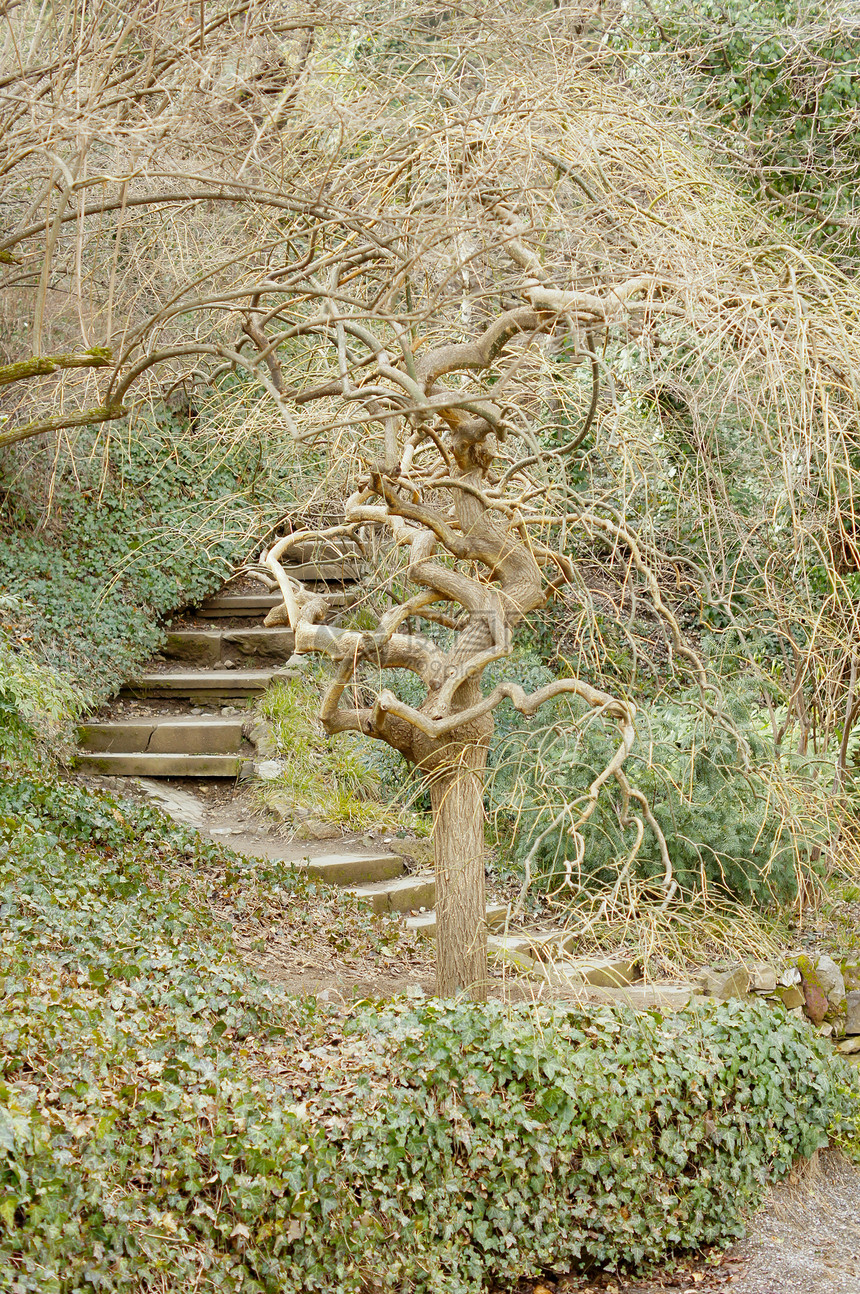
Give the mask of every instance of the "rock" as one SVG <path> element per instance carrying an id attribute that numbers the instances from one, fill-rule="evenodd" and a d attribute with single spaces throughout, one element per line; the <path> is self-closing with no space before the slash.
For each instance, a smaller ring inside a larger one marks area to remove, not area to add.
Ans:
<path id="1" fill-rule="evenodd" d="M 297 838 L 301 840 L 321 840 L 337 838 L 342 834 L 339 826 L 310 817 L 303 821 L 297 831 Z"/>
<path id="2" fill-rule="evenodd" d="M 777 973 L 774 967 L 764 961 L 749 965 L 750 988 L 753 992 L 769 994 L 774 992 L 777 986 Z"/>
<path id="3" fill-rule="evenodd" d="M 280 794 L 267 799 L 267 804 L 270 810 L 276 814 L 281 820 L 292 820 L 295 812 L 295 806 L 290 796 L 286 794 Z"/>
<path id="4" fill-rule="evenodd" d="M 137 782 L 148 797 L 160 805 L 175 822 L 199 828 L 203 825 L 205 810 L 204 805 L 193 795 L 180 789 L 168 786 L 147 778 L 138 778 Z"/>
<path id="5" fill-rule="evenodd" d="M 856 990 L 860 990 L 860 966 L 856 962 L 844 961 L 840 967 L 842 973 L 845 986 L 847 993 Z"/>
<path id="6" fill-rule="evenodd" d="M 296 655 L 295 653 L 290 656 L 286 662 L 286 668 L 293 670 L 305 671 L 309 669 L 312 663 L 312 658 L 308 655 Z M 268 617 L 266 622 L 268 624 Z"/>
<path id="7" fill-rule="evenodd" d="M 781 986 L 776 987 L 775 996 L 782 1001 L 785 1008 L 790 1012 L 803 1007 L 805 999 L 802 991 L 800 987 L 796 985 L 792 985 L 788 987 Z"/>
<path id="8" fill-rule="evenodd" d="M 743 998 L 749 995 L 750 987 L 750 974 L 745 966 L 740 965 L 722 973 L 711 968 L 705 968 L 700 978 L 704 992 L 708 996 L 724 1001 L 734 998 Z"/>
<path id="9" fill-rule="evenodd" d="M 844 979 L 840 968 L 834 960 L 828 956 L 822 955 L 817 960 L 815 967 L 820 985 L 826 993 L 830 1007 L 835 1010 L 841 1006 L 845 999 L 846 994 Z"/>
<path id="10" fill-rule="evenodd" d="M 843 1055 L 848 1055 L 860 1053 L 860 1035 L 847 1038 L 836 1044 L 836 1050 Z"/>
<path id="11" fill-rule="evenodd" d="M 801 981 L 801 974 L 797 966 L 791 966 L 786 969 L 779 978 L 778 982 L 780 986 L 790 987 L 800 985 Z"/>
<path id="12" fill-rule="evenodd" d="M 823 989 L 812 980 L 804 979 L 802 983 L 806 1015 L 816 1025 L 822 1022 L 829 1008 L 829 1004 L 827 996 Z"/>
<path id="13" fill-rule="evenodd" d="M 820 1037 L 831 1038 L 835 1032 L 833 1024 L 826 1022 L 819 1026 L 817 1031 Z"/>
<path id="14" fill-rule="evenodd" d="M 275 759 L 261 761 L 255 764 L 255 771 L 257 776 L 264 781 L 273 781 L 286 771 L 287 766 L 284 761 Z"/>
<path id="15" fill-rule="evenodd" d="M 420 867 L 432 867 L 434 863 L 434 850 L 432 840 L 417 838 L 406 838 L 404 839 L 391 839 L 390 844 L 391 852 L 408 859 Z"/>
<path id="16" fill-rule="evenodd" d="M 846 1010 L 844 1030 L 847 1035 L 860 1035 L 860 991 L 851 991 L 846 995 L 845 1006 Z"/>
<path id="17" fill-rule="evenodd" d="M 814 964 L 810 957 L 804 954 L 798 957 L 797 966 L 801 976 L 801 986 L 804 995 L 806 1014 L 816 1025 L 821 1023 L 829 1012 L 834 1013 L 839 1011 L 845 1000 L 844 980 L 838 966 L 829 956 L 821 955 Z"/>
<path id="18" fill-rule="evenodd" d="M 265 721 L 258 720 L 246 726 L 245 734 L 250 742 L 255 746 L 257 755 L 260 760 L 267 761 L 276 757 L 277 753 L 277 746 L 270 727 Z"/>

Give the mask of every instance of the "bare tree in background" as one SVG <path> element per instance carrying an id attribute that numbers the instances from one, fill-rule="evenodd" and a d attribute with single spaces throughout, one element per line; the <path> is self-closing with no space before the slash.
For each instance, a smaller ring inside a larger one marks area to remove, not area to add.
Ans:
<path id="1" fill-rule="evenodd" d="M 108 423 L 128 415 L 128 406 L 114 392 L 118 377 L 138 362 L 132 383 L 145 373 L 151 380 L 141 399 L 172 383 L 170 360 L 194 352 L 193 339 L 165 323 L 164 305 L 187 292 L 190 279 L 225 283 L 231 267 L 259 255 L 270 213 L 293 215 L 314 205 L 285 172 L 284 157 L 301 169 L 291 147 L 296 136 L 293 111 L 313 49 L 316 15 L 263 0 L 238 0 L 236 4 L 180 2 L 51 6 L 24 0 L 6 5 L 0 14 L 0 184 L 0 393 L 3 397 L 0 447 L 69 429 Z M 268 143 L 274 135 L 282 148 L 273 168 Z M 106 369 L 114 375 L 112 385 L 100 381 Z"/>

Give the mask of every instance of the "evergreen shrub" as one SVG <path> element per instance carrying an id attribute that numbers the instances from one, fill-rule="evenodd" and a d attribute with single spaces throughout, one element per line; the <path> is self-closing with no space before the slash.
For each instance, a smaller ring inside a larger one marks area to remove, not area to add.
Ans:
<path id="1" fill-rule="evenodd" d="M 628 777 L 645 794 L 664 835 L 676 879 L 685 892 L 757 903 L 790 902 L 797 893 L 799 872 L 813 870 L 812 851 L 826 829 L 825 818 L 813 823 L 796 791 L 803 783 L 799 769 L 795 782 L 777 767 L 769 742 L 758 732 L 751 706 L 738 694 L 727 703 L 726 722 L 702 712 L 697 694 L 670 700 L 663 696 L 638 710 L 636 741 L 624 767 Z M 495 744 L 488 802 L 503 832 L 506 822 L 516 826 L 511 849 L 516 862 L 532 852 L 532 874 L 544 888 L 556 892 L 565 875 L 565 861 L 576 856 L 570 825 L 592 782 L 614 754 L 614 731 L 592 719 L 582 704 L 563 702 L 539 727 L 513 723 Z M 612 884 L 629 852 L 635 830 L 621 826 L 618 797 L 609 786 L 583 830 L 587 854 L 573 880 L 576 885 Z M 636 862 L 636 874 L 645 880 L 662 877 L 664 871 L 656 836 L 647 828 Z"/>

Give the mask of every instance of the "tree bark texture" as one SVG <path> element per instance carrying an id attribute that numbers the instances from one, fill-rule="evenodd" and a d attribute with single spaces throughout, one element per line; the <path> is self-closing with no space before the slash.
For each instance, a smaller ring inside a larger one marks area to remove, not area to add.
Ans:
<path id="1" fill-rule="evenodd" d="M 443 998 L 465 993 L 475 1001 L 486 1001 L 488 980 L 484 862 L 484 815 L 483 796 L 487 749 L 485 744 L 469 744 L 449 747 L 450 761 L 431 782 L 436 880 L 437 944 L 437 993 Z"/>

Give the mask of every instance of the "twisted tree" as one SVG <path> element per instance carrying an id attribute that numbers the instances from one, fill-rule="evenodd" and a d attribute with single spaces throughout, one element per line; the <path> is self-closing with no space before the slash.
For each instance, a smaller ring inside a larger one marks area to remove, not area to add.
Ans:
<path id="1" fill-rule="evenodd" d="M 506 698 L 526 716 L 560 693 L 574 694 L 617 727 L 617 749 L 589 789 L 571 831 L 576 863 L 581 862 L 586 845 L 580 829 L 592 813 L 603 785 L 613 778 L 622 791 L 624 822 L 634 826 L 632 802 L 663 843 L 666 892 L 672 889 L 672 872 L 662 835 L 643 796 L 628 783 L 623 766 L 634 739 L 633 705 L 576 677 L 561 678 L 528 695 L 520 685 L 504 682 L 483 693 L 480 680 L 489 665 L 511 654 L 515 629 L 572 575 L 571 564 L 557 544 L 547 545 L 541 533 L 559 520 L 545 515 L 545 490 L 531 467 L 547 465 L 537 437 L 500 395 L 506 376 L 488 393 L 485 379 L 503 369 L 523 397 L 522 380 L 553 338 L 585 329 L 594 345 L 594 328 L 628 327 L 646 308 L 637 298 L 653 289 L 653 278 L 639 276 L 597 294 L 554 288 L 534 254 L 515 236 L 507 210 L 501 245 L 516 265 L 532 272 L 521 288 L 523 303 L 499 312 L 472 340 L 420 348 L 405 320 L 375 314 L 373 329 L 338 302 L 337 290 L 303 285 L 324 307 L 322 317 L 306 321 L 298 330 L 330 339 L 338 356 L 339 377 L 316 388 L 281 393 L 304 405 L 333 396 L 364 409 L 350 421 L 364 426 L 363 470 L 339 525 L 285 535 L 263 557 L 285 600 L 266 622 L 291 624 L 298 654 L 321 653 L 336 667 L 320 713 L 329 734 L 351 731 L 388 743 L 428 778 L 433 812 L 437 887 L 438 989 L 443 995 L 464 991 L 481 998 L 486 988 L 483 797 L 486 757 L 496 707 Z M 403 595 L 366 631 L 331 625 L 338 605 L 324 594 L 307 591 L 288 576 L 281 559 L 300 543 L 358 536 L 366 526 L 382 528 L 406 554 Z M 366 668 L 415 673 L 426 691 L 421 705 L 409 705 L 386 686 L 366 696 Z M 538 451 L 512 461 L 504 448 L 509 430 Z M 554 454 L 561 463 L 587 432 L 597 397 L 597 369 L 587 425 Z M 441 625 L 450 632 L 444 646 L 427 631 Z M 345 268 L 337 265 L 329 283 L 338 284 Z M 265 341 L 258 329 L 251 329 L 259 346 Z"/>
<path id="2" fill-rule="evenodd" d="M 5 11 L 8 120 L 0 146 L 4 190 L 0 282 L 4 295 L 0 446 L 12 458 L 52 432 L 73 451 L 75 427 L 129 425 L 173 390 L 193 389 L 221 439 L 259 430 L 261 443 L 290 443 L 316 512 L 341 508 L 337 521 L 269 544 L 263 569 L 281 589 L 299 652 L 329 656 L 335 669 L 321 717 L 330 732 L 355 731 L 389 743 L 431 780 L 439 867 L 440 989 L 481 992 L 485 977 L 481 788 L 494 711 L 506 699 L 526 715 L 565 692 L 617 729 L 616 749 L 580 800 L 551 807 L 565 823 L 568 872 L 580 866 L 598 796 L 611 793 L 626 842 L 617 863 L 619 885 L 647 834 L 658 842 L 660 905 L 675 894 L 670 852 L 649 806 L 625 775 L 642 666 L 660 688 L 698 686 L 698 705 L 728 722 L 716 682 L 686 643 L 665 589 L 726 637 L 758 689 L 777 764 L 789 745 L 831 760 L 828 780 L 847 787 L 860 713 L 857 707 L 860 299 L 855 283 L 751 207 L 665 108 L 655 111 L 585 5 L 516 3 L 447 11 L 334 1 L 288 11 L 268 0 L 135 6 L 127 16 L 102 4 L 82 12 L 79 27 L 31 0 Z M 338 606 L 287 578 L 280 558 L 299 541 L 386 534 L 388 599 L 370 630 L 337 624 Z M 516 629 L 567 583 L 571 657 L 562 678 L 530 695 L 513 683 L 482 689 L 486 669 L 510 654 Z M 596 622 L 605 606 L 635 658 L 628 678 L 611 682 Z M 646 600 L 663 629 L 660 643 L 636 641 L 634 606 Z M 378 687 L 377 671 L 408 670 L 425 690 L 412 704 L 394 675 Z M 595 591 L 586 575 L 598 567 L 610 587 Z"/>

